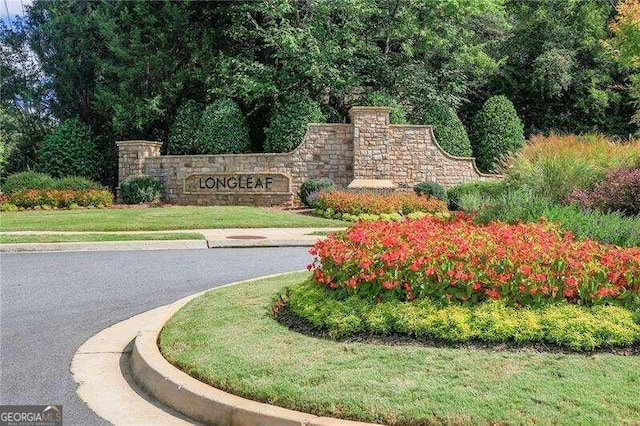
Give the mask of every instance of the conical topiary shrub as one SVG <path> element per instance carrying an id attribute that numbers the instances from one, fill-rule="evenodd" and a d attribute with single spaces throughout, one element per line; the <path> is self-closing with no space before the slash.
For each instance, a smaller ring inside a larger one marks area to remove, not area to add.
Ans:
<path id="1" fill-rule="evenodd" d="M 494 163 L 499 157 L 507 153 L 520 150 L 524 144 L 525 140 L 523 132 L 523 125 L 511 101 L 502 94 L 488 99 L 473 120 L 471 139 L 473 151 L 479 169 L 483 171 L 491 171 Z"/>
<path id="2" fill-rule="evenodd" d="M 217 154 L 240 153 L 247 152 L 250 147 L 250 140 L 248 127 L 245 119 L 238 105 L 232 100 L 228 98 L 221 98 L 207 106 L 201 117 L 200 126 L 197 137 L 197 154 Z"/>
<path id="3" fill-rule="evenodd" d="M 439 145 L 448 153 L 455 156 L 468 157 L 472 155 L 471 144 L 467 133 L 461 121 L 453 108 L 443 103 L 435 101 L 429 104 L 422 114 L 422 123 L 426 125 L 432 125 L 434 134 Z"/>

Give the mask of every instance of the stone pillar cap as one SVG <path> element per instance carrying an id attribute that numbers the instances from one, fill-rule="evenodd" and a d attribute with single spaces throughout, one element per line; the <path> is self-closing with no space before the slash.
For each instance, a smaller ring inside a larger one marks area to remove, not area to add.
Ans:
<path id="1" fill-rule="evenodd" d="M 355 112 L 390 112 L 392 108 L 391 107 L 383 106 L 379 107 L 373 106 L 353 106 L 349 111 L 350 115 Z"/>
<path id="2" fill-rule="evenodd" d="M 138 140 L 126 140 L 122 141 L 118 141 L 114 142 L 119 146 L 124 145 L 138 145 L 145 144 L 143 145 L 161 146 L 162 142 L 158 141 Z"/>

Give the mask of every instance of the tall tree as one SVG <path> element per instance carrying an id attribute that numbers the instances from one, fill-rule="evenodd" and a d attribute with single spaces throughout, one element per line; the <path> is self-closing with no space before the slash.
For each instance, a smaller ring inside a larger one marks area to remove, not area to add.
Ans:
<path id="1" fill-rule="evenodd" d="M 609 58 L 600 41 L 608 36 L 608 22 L 615 12 L 611 3 L 599 0 L 540 0 L 536 1 L 514 0 L 507 3 L 507 10 L 513 22 L 513 31 L 503 46 L 502 51 L 507 59 L 489 85 L 473 99 L 473 105 L 467 110 L 476 109 L 492 94 L 501 93 L 512 99 L 525 125 L 525 134 L 551 131 L 572 132 L 599 131 L 624 135 L 632 130 L 624 118 L 629 113 L 628 94 L 619 88 L 626 77 Z"/>
<path id="2" fill-rule="evenodd" d="M 617 5 L 616 9 L 618 14 L 615 20 L 611 23 L 610 28 L 615 36 L 605 44 L 613 54 L 614 59 L 626 69 L 630 71 L 629 78 L 629 91 L 636 109 L 632 119 L 636 123 L 640 123 L 640 0 L 626 0 Z"/>
<path id="3" fill-rule="evenodd" d="M 0 86 L 2 90 L 0 98 L 0 176 L 35 167 L 36 161 L 36 150 L 52 126 L 50 107 L 52 95 L 49 85 L 37 59 L 30 48 L 24 21 L 18 17 L 10 28 L 0 21 Z"/>

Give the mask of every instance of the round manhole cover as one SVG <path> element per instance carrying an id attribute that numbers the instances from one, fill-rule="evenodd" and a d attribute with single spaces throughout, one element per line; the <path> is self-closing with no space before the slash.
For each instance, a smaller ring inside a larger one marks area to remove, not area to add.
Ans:
<path id="1" fill-rule="evenodd" d="M 225 238 L 229 239 L 244 240 L 249 240 L 266 239 L 266 237 L 262 236 L 244 235 L 241 235 L 237 236 L 228 236 Z"/>

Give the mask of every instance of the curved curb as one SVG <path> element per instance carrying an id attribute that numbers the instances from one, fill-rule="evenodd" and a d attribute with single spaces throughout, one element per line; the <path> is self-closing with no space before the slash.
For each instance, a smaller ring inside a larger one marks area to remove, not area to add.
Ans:
<path id="1" fill-rule="evenodd" d="M 170 305 L 160 314 L 156 316 L 139 331 L 135 340 L 130 362 L 132 375 L 136 382 L 160 402 L 193 419 L 208 424 L 221 425 L 302 426 L 362 426 L 371 424 L 314 415 L 245 399 L 210 386 L 199 381 L 173 366 L 161 355 L 157 343 L 160 331 L 172 315 L 192 299 L 206 292 L 205 291 L 180 300 Z M 284 275 L 277 274 L 245 281 L 243 283 Z M 208 291 L 215 291 L 223 286 Z M 240 283 L 228 284 L 235 285 Z"/>

